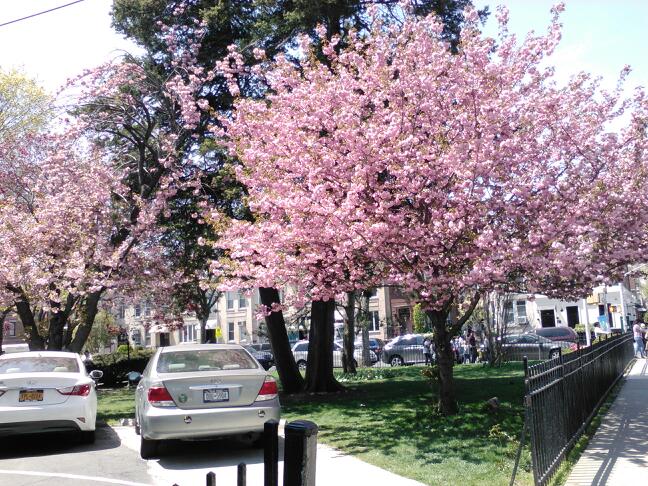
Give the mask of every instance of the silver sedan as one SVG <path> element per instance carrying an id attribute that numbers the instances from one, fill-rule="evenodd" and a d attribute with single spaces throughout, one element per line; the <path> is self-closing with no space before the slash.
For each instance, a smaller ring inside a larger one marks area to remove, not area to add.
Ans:
<path id="1" fill-rule="evenodd" d="M 254 438 L 260 437 L 265 422 L 270 419 L 280 420 L 280 406 L 276 381 L 262 367 L 242 346 L 221 344 L 203 344 L 199 345 L 181 345 L 160 348 L 150 360 L 136 389 L 136 432 L 141 435 L 140 455 L 145 459 L 157 456 L 160 441 L 168 439 L 197 439 L 218 436 L 249 434 Z"/>

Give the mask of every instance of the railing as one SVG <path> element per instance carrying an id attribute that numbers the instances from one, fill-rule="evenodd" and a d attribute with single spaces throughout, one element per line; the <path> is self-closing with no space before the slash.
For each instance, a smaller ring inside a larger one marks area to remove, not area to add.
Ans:
<path id="1" fill-rule="evenodd" d="M 317 436 L 318 428 L 316 424 L 303 420 L 298 420 L 286 424 L 284 431 L 284 451 L 283 486 L 315 486 Z M 279 458 L 278 433 L 278 421 L 269 419 L 264 425 L 264 477 L 263 486 L 279 486 L 278 462 Z M 247 468 L 245 462 L 237 465 L 237 486 L 247 486 Z M 213 471 L 206 474 L 206 486 L 216 486 L 216 475 Z"/>
<path id="2" fill-rule="evenodd" d="M 633 340 L 632 335 L 625 334 L 608 338 L 593 345 L 529 367 L 525 358 L 525 421 L 511 484 L 513 484 L 526 430 L 529 434 L 534 478 L 535 485 L 540 486 L 547 484 L 577 440 L 578 440 L 612 388 L 623 375 L 625 369 L 633 357 Z"/>

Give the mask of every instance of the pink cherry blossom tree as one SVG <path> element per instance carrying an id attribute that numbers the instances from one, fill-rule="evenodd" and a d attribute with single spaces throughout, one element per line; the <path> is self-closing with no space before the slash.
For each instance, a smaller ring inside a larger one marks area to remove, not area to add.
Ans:
<path id="1" fill-rule="evenodd" d="M 157 233 L 159 219 L 167 210 L 167 202 L 179 189 L 190 190 L 195 182 L 191 168 L 192 158 L 184 155 L 201 112 L 200 91 L 205 81 L 214 75 L 195 65 L 195 46 L 173 43 L 178 35 L 169 31 L 169 49 L 178 70 L 166 79 L 147 69 L 145 64 L 129 57 L 108 63 L 71 81 L 61 97 L 71 96 L 70 120 L 61 119 L 50 134 L 33 135 L 11 145 L 0 142 L 0 223 L 0 260 L 3 264 L 0 274 L 0 298 L 15 306 L 35 348 L 81 350 L 90 331 L 102 297 L 108 291 L 118 288 L 148 288 L 152 295 L 163 296 L 165 267 Z M 198 25 L 192 35 L 201 35 Z"/>
<path id="2" fill-rule="evenodd" d="M 376 17 L 367 33 L 351 35 L 345 48 L 336 49 L 337 38 L 323 44 L 324 62 L 306 37 L 301 41 L 302 63 L 296 67 L 280 55 L 260 74 L 268 85 L 266 100 L 240 99 L 221 133 L 242 164 L 237 176 L 249 188 L 249 202 L 257 221 L 231 223 L 225 242 L 230 259 L 226 264 L 242 279 L 251 279 L 261 286 L 288 286 L 295 289 L 294 304 L 309 298 L 328 303 L 342 293 L 381 284 L 397 286 L 416 295 L 433 323 L 439 368 L 440 410 L 448 415 L 457 411 L 453 386 L 451 341 L 471 314 L 484 291 L 501 290 L 539 291 L 558 296 L 583 295 L 595 282 L 616 276 L 624 264 L 637 260 L 646 249 L 646 192 L 641 181 L 646 165 L 647 100 L 641 89 L 630 99 L 622 99 L 623 71 L 617 91 L 607 92 L 587 73 L 576 74 L 566 85 L 558 85 L 548 61 L 560 38 L 559 5 L 545 36 L 530 34 L 521 42 L 507 30 L 507 11 L 499 9 L 500 32 L 497 40 L 481 35 L 475 10 L 469 10 L 456 55 L 441 38 L 442 26 L 434 16 L 419 20 L 407 14 L 401 26 L 386 26 Z M 609 224 L 632 218 L 633 224 Z"/>

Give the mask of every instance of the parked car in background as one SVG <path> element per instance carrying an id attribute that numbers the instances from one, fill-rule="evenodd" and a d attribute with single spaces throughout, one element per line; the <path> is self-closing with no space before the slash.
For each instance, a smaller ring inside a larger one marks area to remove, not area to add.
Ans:
<path id="1" fill-rule="evenodd" d="M 535 334 L 554 341 L 563 341 L 568 342 L 577 343 L 579 339 L 578 334 L 575 330 L 569 327 L 565 326 L 559 326 L 555 327 L 536 328 L 532 332 Z"/>
<path id="2" fill-rule="evenodd" d="M 381 339 L 369 337 L 369 349 L 374 352 L 379 360 L 381 359 L 382 351 L 384 347 L 385 343 Z M 355 341 L 355 347 L 362 349 L 363 344 L 361 337 Z"/>
<path id="3" fill-rule="evenodd" d="M 502 340 L 502 349 L 505 354 L 505 359 L 509 361 L 519 361 L 526 357 L 531 360 L 544 360 L 557 358 L 561 352 L 571 348 L 573 343 L 562 341 L 553 341 L 549 339 L 532 333 L 526 334 L 513 334 L 504 336 Z"/>
<path id="4" fill-rule="evenodd" d="M 270 351 L 258 350 L 250 345 L 245 345 L 244 347 L 262 366 L 266 371 L 274 365 L 274 356 Z"/>
<path id="5" fill-rule="evenodd" d="M 233 344 L 199 344 L 160 347 L 151 358 L 137 386 L 135 399 L 136 431 L 141 436 L 140 455 L 145 459 L 157 456 L 160 442 L 169 439 L 198 439 L 218 436 L 245 435 L 254 440 L 261 439 L 265 422 L 270 419 L 279 420 L 280 412 L 277 383 L 242 346 Z"/>
<path id="6" fill-rule="evenodd" d="M 249 344 L 249 346 L 258 351 L 267 351 L 272 353 L 272 347 L 270 342 L 266 342 L 264 343 L 255 343 Z"/>
<path id="7" fill-rule="evenodd" d="M 37 352 L 15 353 L 0 356 L 0 438 L 12 435 L 51 432 L 75 432 L 83 443 L 94 443 L 97 406 L 97 398 L 94 380 L 100 379 L 104 374 L 97 369 L 88 374 L 78 354 L 65 352 L 39 351 Z"/>
<path id="8" fill-rule="evenodd" d="M 305 370 L 307 366 L 308 354 L 308 341 L 303 340 L 293 344 L 292 351 L 296 362 L 300 370 Z M 342 358 L 343 354 L 342 347 L 338 342 L 333 342 L 333 367 L 343 367 L 343 363 Z M 362 348 L 356 347 L 354 353 L 354 358 L 356 366 L 362 361 Z M 370 359 L 373 366 L 378 360 L 376 354 L 370 350 Z"/>
<path id="9" fill-rule="evenodd" d="M 425 363 L 425 358 L 423 348 L 424 336 L 419 334 L 405 334 L 397 337 L 385 344 L 382 353 L 382 361 L 393 366 L 398 366 L 417 363 Z"/>

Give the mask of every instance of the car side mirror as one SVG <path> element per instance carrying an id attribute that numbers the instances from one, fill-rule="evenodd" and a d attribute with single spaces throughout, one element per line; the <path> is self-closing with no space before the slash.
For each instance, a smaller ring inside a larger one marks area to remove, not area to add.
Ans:
<path id="1" fill-rule="evenodd" d="M 131 383 L 138 383 L 142 378 L 142 374 L 138 372 L 134 371 L 132 371 L 127 374 L 127 378 L 130 384 Z"/>
<path id="2" fill-rule="evenodd" d="M 89 375 L 94 381 L 101 379 L 103 376 L 103 372 L 100 370 L 92 370 L 89 374 Z"/>

